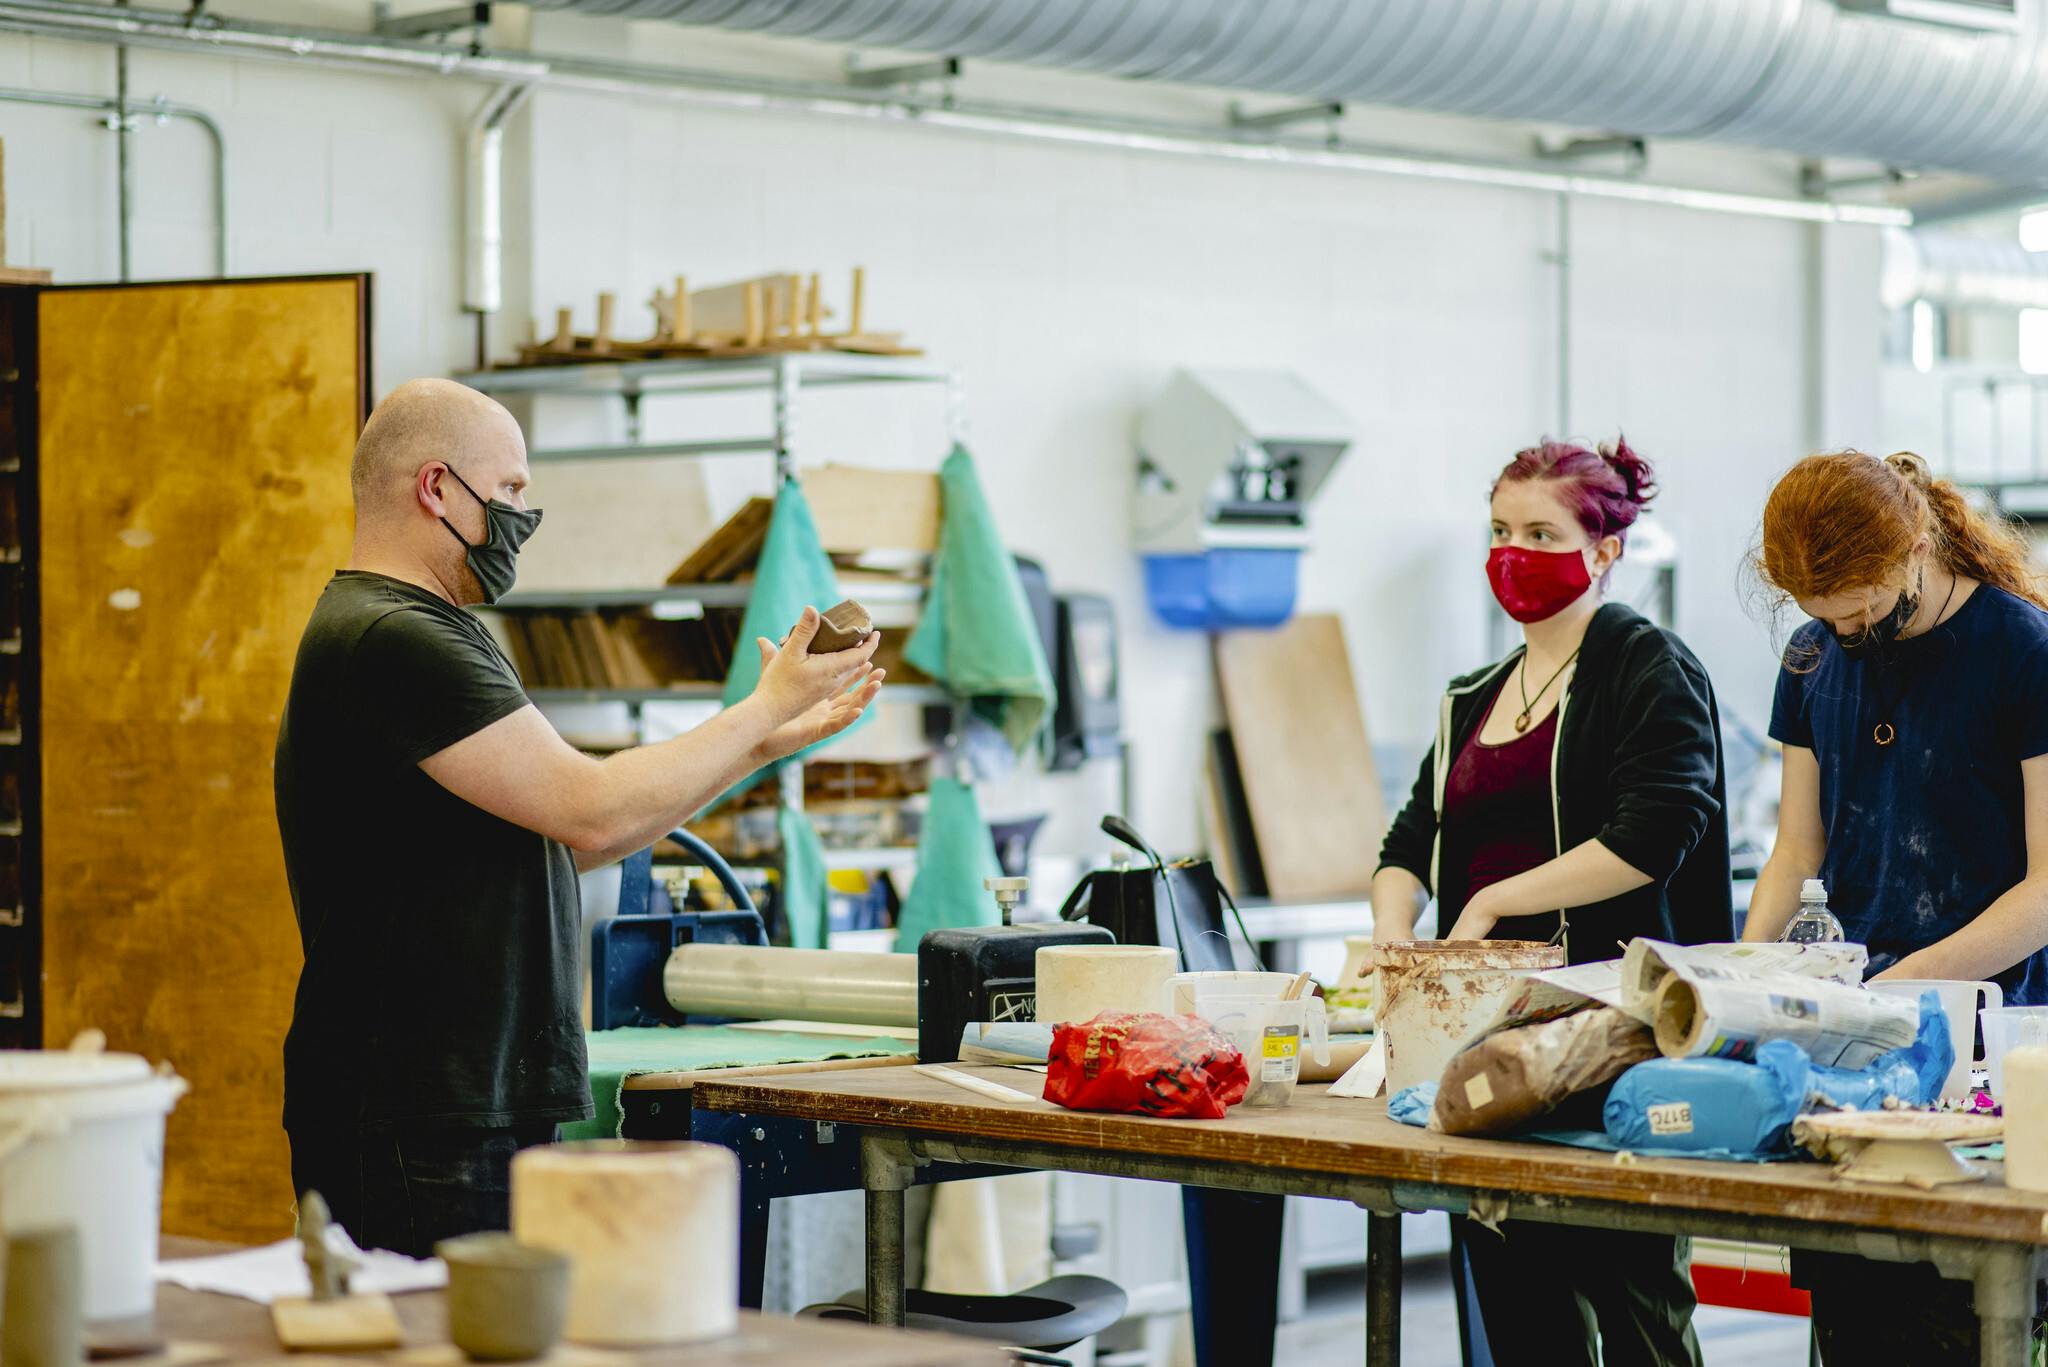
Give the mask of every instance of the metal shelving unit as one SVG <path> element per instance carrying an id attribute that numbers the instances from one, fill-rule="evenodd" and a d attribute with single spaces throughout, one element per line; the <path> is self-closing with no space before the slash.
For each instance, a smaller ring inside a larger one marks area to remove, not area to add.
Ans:
<path id="1" fill-rule="evenodd" d="M 592 609 L 693 604 L 699 607 L 744 607 L 751 595 L 746 583 L 715 583 L 636 589 L 515 591 L 491 607 L 491 611 L 515 611 L 523 609 Z M 870 605 L 913 605 L 923 601 L 923 586 L 909 583 L 896 584 L 864 582 L 861 588 L 862 601 Z"/>
<path id="2" fill-rule="evenodd" d="M 865 386 L 926 385 L 943 387 L 947 433 L 954 442 L 965 438 L 964 392 L 957 371 L 926 359 L 823 352 L 794 352 L 731 360 L 677 359 L 582 363 L 458 374 L 456 380 L 486 393 L 585 397 L 624 405 L 624 442 L 554 447 L 530 444 L 529 462 L 548 463 L 635 458 L 705 459 L 750 454 L 772 454 L 777 486 L 798 469 L 798 435 L 805 391 Z M 769 429 L 765 435 L 698 441 L 645 441 L 643 411 L 647 399 L 762 392 L 770 396 Z M 618 589 L 514 592 L 493 607 L 493 611 L 643 609 L 661 618 L 667 609 L 744 608 L 752 592 L 746 583 L 724 583 Z M 719 700 L 723 690 L 715 682 L 650 689 L 535 688 L 527 691 L 537 704 L 623 703 L 637 716 L 646 703 Z M 828 868 L 873 870 L 915 866 L 915 850 L 828 851 Z M 859 597 L 870 606 L 916 604 L 925 597 L 922 585 L 863 582 Z M 953 700 L 937 686 L 890 684 L 881 699 L 896 705 L 949 706 Z M 801 811 L 805 793 L 800 764 L 781 770 L 781 801 Z"/>
<path id="3" fill-rule="evenodd" d="M 620 399 L 625 409 L 626 441 L 616 444 L 531 449 L 529 461 L 670 457 L 697 458 L 753 453 L 773 453 L 779 477 L 788 477 L 796 469 L 796 443 L 803 391 L 872 385 L 933 384 L 944 386 L 948 432 L 957 438 L 965 434 L 964 396 L 957 371 L 925 359 L 822 352 L 795 352 L 732 360 L 680 359 L 586 363 L 457 374 L 456 380 L 487 393 L 575 395 Z M 765 436 L 676 443 L 651 443 L 643 441 L 642 405 L 649 397 L 764 392 L 771 396 L 771 431 Z"/>

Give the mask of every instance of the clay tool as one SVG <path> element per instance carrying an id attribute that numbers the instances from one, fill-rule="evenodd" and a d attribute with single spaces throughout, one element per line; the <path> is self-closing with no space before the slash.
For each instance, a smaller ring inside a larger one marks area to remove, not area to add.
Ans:
<path id="1" fill-rule="evenodd" d="M 299 1236 L 312 1290 L 311 1298 L 280 1298 L 272 1304 L 273 1323 L 280 1342 L 288 1349 L 332 1352 L 396 1348 L 402 1343 L 402 1330 L 390 1298 L 382 1294 L 351 1295 L 348 1289 L 349 1276 L 363 1261 L 352 1245 L 345 1251 L 328 1243 L 329 1209 L 318 1192 L 307 1191 L 300 1200 Z"/>
<path id="2" fill-rule="evenodd" d="M 914 1071 L 997 1100 L 1013 1103 L 1037 1101 L 1038 1097 L 991 1081 L 939 1065 L 916 1065 Z"/>

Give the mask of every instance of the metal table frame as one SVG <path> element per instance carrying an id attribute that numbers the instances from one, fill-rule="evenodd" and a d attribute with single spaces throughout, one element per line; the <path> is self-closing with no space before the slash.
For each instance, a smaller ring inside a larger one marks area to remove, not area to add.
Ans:
<path id="1" fill-rule="evenodd" d="M 1899 1232 L 1803 1220 L 1735 1215 L 1677 1205 L 1652 1205 L 1409 1182 L 1166 1156 L 1109 1148 L 1093 1149 L 889 1128 L 868 1128 L 859 1135 L 861 1180 L 866 1193 L 867 1286 L 870 1320 L 887 1326 L 904 1323 L 904 1190 L 919 1182 L 948 1179 L 926 1169 L 953 1164 L 1085 1173 L 1263 1193 L 1313 1196 L 1352 1201 L 1369 1213 L 1367 1367 L 1398 1367 L 1401 1293 L 1400 1214 L 1431 1210 L 1630 1231 L 1697 1235 L 1766 1242 L 1888 1261 L 1933 1263 L 1945 1276 L 1972 1282 L 1980 1325 L 1980 1363 L 1985 1367 L 2024 1367 L 2030 1360 L 2031 1327 L 2044 1250 L 2035 1245 Z"/>

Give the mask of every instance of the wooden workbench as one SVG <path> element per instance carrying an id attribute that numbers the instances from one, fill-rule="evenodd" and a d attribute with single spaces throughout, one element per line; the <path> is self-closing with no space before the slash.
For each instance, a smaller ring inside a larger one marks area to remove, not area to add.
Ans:
<path id="1" fill-rule="evenodd" d="M 574 1367 L 740 1367 L 778 1361 L 830 1364 L 834 1367 L 1003 1367 L 1009 1356 L 993 1346 L 951 1336 L 899 1330 L 881 1330 L 841 1321 L 799 1320 L 742 1312 L 737 1336 L 694 1346 L 632 1352 L 575 1350 Z M 222 1350 L 212 1363 L 281 1362 L 285 1357 L 275 1338 L 268 1308 L 246 1300 L 159 1285 L 156 1329 L 168 1342 L 209 1344 Z M 418 1367 L 427 1349 L 448 1343 L 442 1293 L 424 1292 L 393 1297 L 405 1329 L 406 1347 L 391 1354 L 354 1357 L 346 1360 L 368 1365 L 394 1359 Z M 163 1256 L 172 1258 L 228 1251 L 224 1245 L 166 1239 Z M 446 1367 L 468 1367 L 460 1352 L 447 1348 Z M 570 1359 L 570 1353 L 558 1351 L 555 1360 Z"/>
<path id="2" fill-rule="evenodd" d="M 1002 1103 L 903 1068 L 858 1073 L 698 1082 L 693 1102 L 701 1110 L 859 1128 L 868 1205 L 870 1312 L 882 1323 L 902 1322 L 901 1191 L 919 1166 L 957 1162 L 1097 1173 L 1212 1187 L 1351 1199 L 1370 1211 L 1368 1362 L 1398 1363 L 1400 1211 L 1428 1209 L 1601 1227 L 1697 1234 L 1934 1263 L 1947 1275 L 1974 1281 L 1985 1364 L 2024 1364 L 2043 1245 L 2048 1245 L 2048 1195 L 2007 1190 L 1994 1163 L 1987 1181 L 1932 1190 L 1847 1184 L 1820 1163 L 1751 1164 L 1642 1158 L 1543 1144 L 1445 1136 L 1390 1121 L 1383 1103 L 1330 1097 L 1325 1087 L 1299 1087 L 1291 1106 L 1277 1110 L 1238 1107 L 1220 1122 L 1173 1121 L 1069 1111 L 1042 1101 Z M 967 1068 L 1013 1088 L 1030 1089 L 1014 1070 Z"/>

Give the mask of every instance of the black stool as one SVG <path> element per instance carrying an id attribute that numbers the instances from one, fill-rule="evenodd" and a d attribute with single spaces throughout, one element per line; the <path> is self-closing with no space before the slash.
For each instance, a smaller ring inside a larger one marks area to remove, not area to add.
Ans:
<path id="1" fill-rule="evenodd" d="M 905 1292 L 905 1327 L 949 1333 L 1008 1346 L 1032 1354 L 1062 1349 L 1107 1329 L 1124 1317 L 1128 1297 L 1119 1286 L 1102 1278 L 1080 1275 L 1057 1276 L 1013 1295 L 961 1295 L 910 1289 Z M 804 1308 L 801 1317 L 866 1321 L 866 1292 L 853 1291 L 833 1302 Z M 1029 1355 L 1021 1360 L 1043 1363 L 1060 1361 Z"/>

